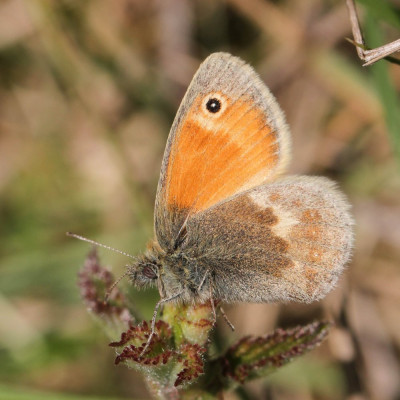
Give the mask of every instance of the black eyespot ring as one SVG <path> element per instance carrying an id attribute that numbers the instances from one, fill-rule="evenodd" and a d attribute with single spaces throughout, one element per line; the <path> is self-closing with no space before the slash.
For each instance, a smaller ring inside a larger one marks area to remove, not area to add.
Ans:
<path id="1" fill-rule="evenodd" d="M 207 101 L 206 106 L 207 110 L 211 112 L 212 113 L 217 113 L 221 108 L 221 101 L 216 98 L 211 98 Z"/>

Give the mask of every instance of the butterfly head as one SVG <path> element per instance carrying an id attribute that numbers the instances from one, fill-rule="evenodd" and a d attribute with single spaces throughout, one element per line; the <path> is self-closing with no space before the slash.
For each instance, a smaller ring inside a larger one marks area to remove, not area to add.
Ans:
<path id="1" fill-rule="evenodd" d="M 158 266 L 147 261 L 143 260 L 138 261 L 138 262 L 129 267 L 129 275 L 130 279 L 134 285 L 139 288 L 145 287 L 149 287 L 153 286 L 157 283 L 159 275 L 159 270 Z"/>
<path id="2" fill-rule="evenodd" d="M 128 274 L 132 284 L 138 288 L 152 287 L 156 286 L 159 280 L 162 267 L 162 259 L 160 259 L 158 252 L 154 251 L 154 249 L 148 249 L 145 254 L 138 256 L 134 262 L 129 266 L 129 270 Z"/>
<path id="3" fill-rule="evenodd" d="M 211 281 L 207 270 L 197 263 L 193 259 L 190 263 L 179 251 L 168 254 L 159 248 L 159 246 L 151 245 L 144 255 L 139 256 L 133 264 L 129 268 L 128 274 L 133 285 L 139 288 L 152 287 L 157 287 L 162 298 L 176 297 L 177 300 L 190 301 L 195 300 L 206 301 L 210 296 Z M 196 268 L 193 268 L 192 262 L 196 263 Z"/>

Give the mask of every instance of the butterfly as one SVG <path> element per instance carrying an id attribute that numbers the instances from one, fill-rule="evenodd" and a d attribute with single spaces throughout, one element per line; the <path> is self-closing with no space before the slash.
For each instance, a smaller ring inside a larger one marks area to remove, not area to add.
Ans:
<path id="1" fill-rule="evenodd" d="M 227 303 L 242 302 L 311 302 L 322 298 L 333 288 L 350 257 L 353 240 L 353 221 L 349 211 L 349 203 L 333 182 L 323 177 L 297 176 L 284 176 L 290 159 L 291 141 L 289 129 L 278 103 L 253 69 L 242 60 L 227 53 L 213 53 L 201 64 L 184 97 L 172 126 L 166 145 L 156 196 L 154 216 L 155 237 L 144 254 L 138 257 L 128 271 L 132 283 L 138 287 L 157 285 L 161 298 L 159 304 L 171 301 L 196 303 L 216 299 Z"/>

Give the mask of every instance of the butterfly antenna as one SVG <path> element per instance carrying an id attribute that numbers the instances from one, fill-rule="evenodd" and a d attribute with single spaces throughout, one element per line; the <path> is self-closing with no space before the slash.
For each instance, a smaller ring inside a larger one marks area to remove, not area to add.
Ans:
<path id="1" fill-rule="evenodd" d="M 82 241 L 84 241 L 92 244 L 96 246 L 102 247 L 107 249 L 118 253 L 126 256 L 133 259 L 137 259 L 135 257 L 127 253 L 120 250 L 114 248 L 110 246 L 105 245 L 95 241 L 87 238 L 80 235 L 69 232 L 67 232 L 66 235 L 70 237 L 73 237 Z"/>
<path id="2" fill-rule="evenodd" d="M 126 270 L 124 274 L 123 274 L 114 282 L 106 293 L 104 299 L 104 304 L 106 304 L 111 295 L 111 294 L 114 289 L 119 283 L 123 278 L 129 274 L 129 270 L 130 269 Z"/>

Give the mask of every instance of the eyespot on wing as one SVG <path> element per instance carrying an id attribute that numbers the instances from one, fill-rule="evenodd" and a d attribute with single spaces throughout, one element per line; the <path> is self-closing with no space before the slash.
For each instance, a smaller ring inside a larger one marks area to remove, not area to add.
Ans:
<path id="1" fill-rule="evenodd" d="M 241 60 L 226 53 L 215 53 L 204 61 L 195 75 L 181 104 L 170 133 L 165 151 L 156 199 L 155 220 L 157 239 L 164 248 L 170 247 L 189 213 L 197 213 L 235 194 L 274 179 L 286 169 L 290 156 L 290 137 L 283 113 L 273 96 L 252 68 Z"/>

